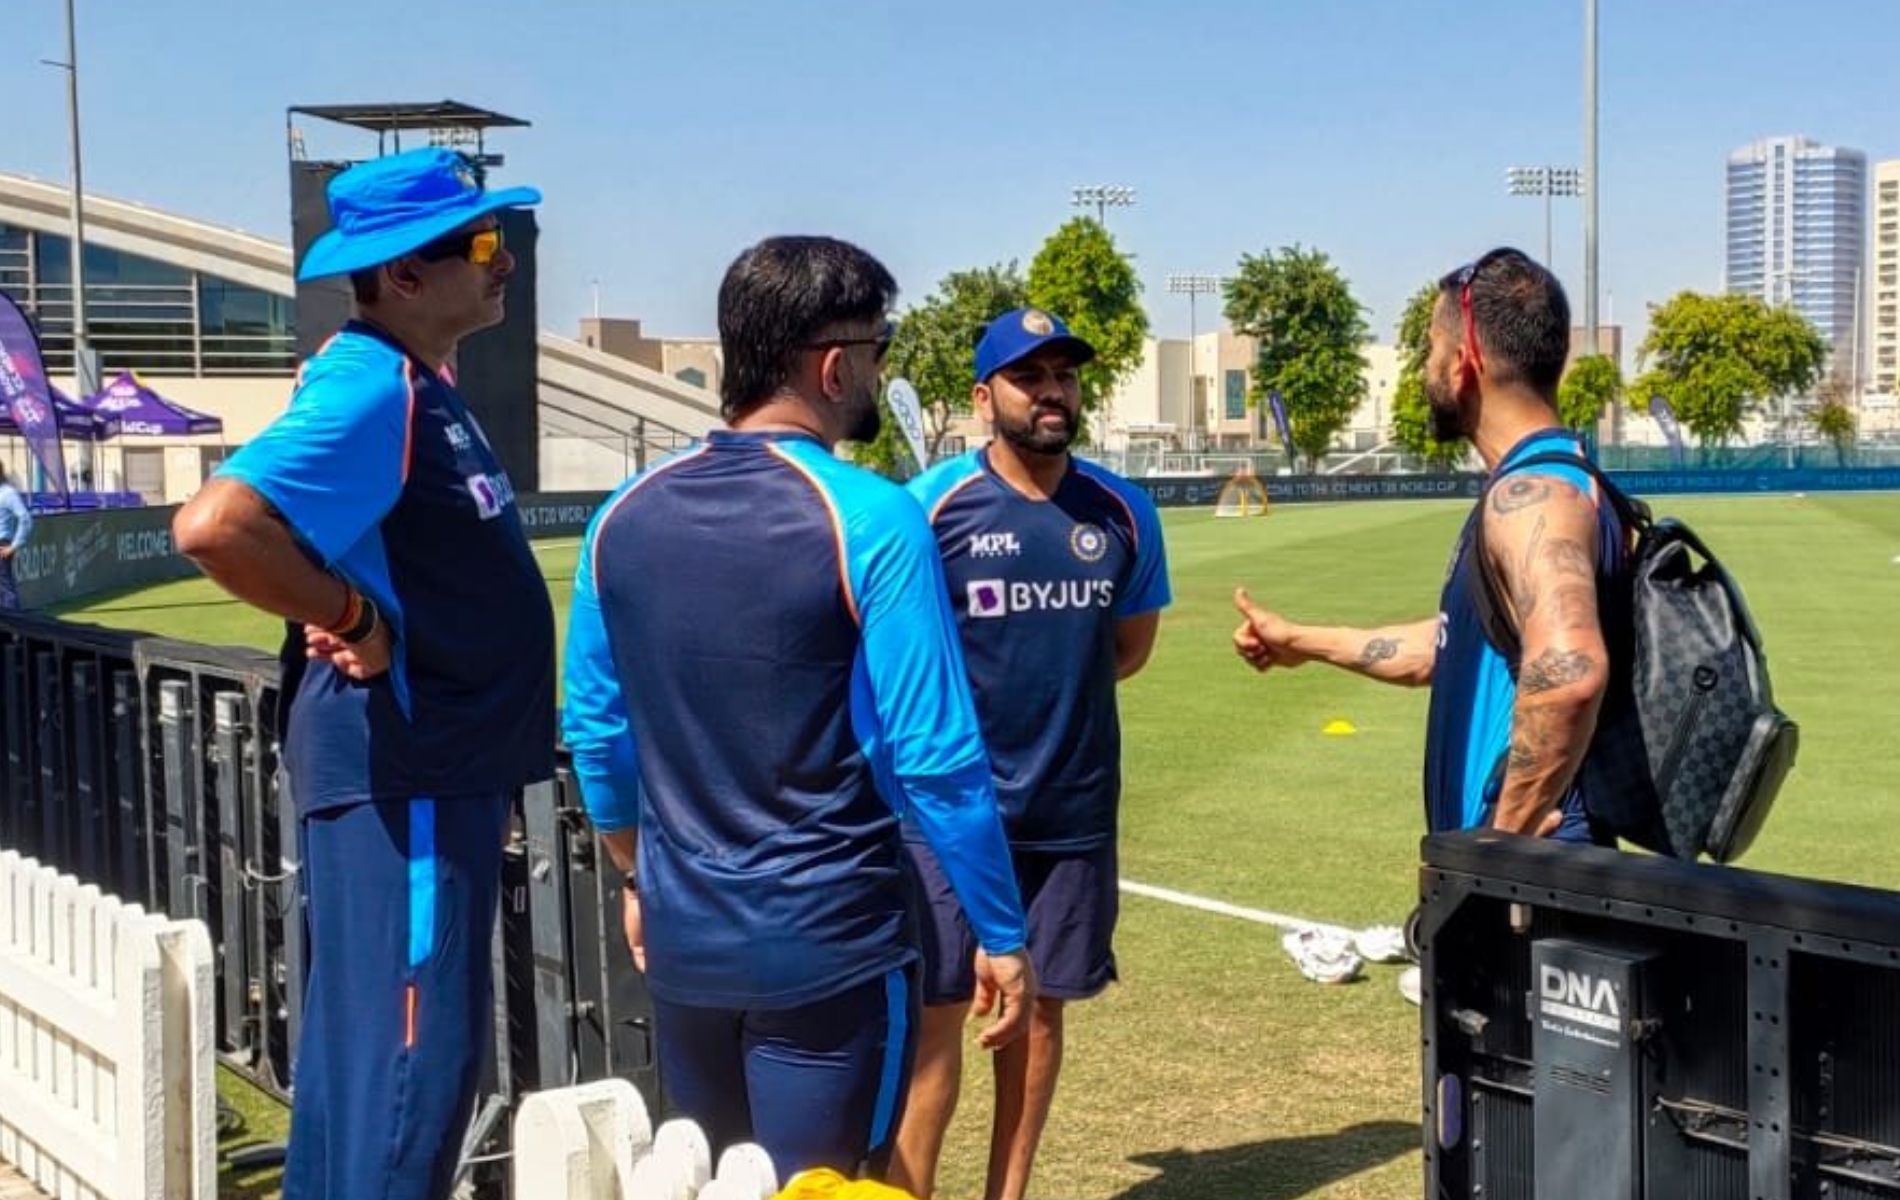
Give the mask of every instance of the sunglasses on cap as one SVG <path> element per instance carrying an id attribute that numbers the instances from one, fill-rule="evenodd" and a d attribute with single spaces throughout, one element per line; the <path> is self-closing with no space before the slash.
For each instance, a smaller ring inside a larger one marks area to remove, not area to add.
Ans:
<path id="1" fill-rule="evenodd" d="M 483 266 L 490 264 L 504 249 L 505 241 L 500 226 L 462 233 L 438 239 L 415 251 L 416 256 L 427 262 L 435 262 L 461 258 L 474 265 Z"/>
<path id="2" fill-rule="evenodd" d="M 804 344 L 801 348 L 808 350 L 826 350 L 861 345 L 870 345 L 875 347 L 875 358 L 880 363 L 885 359 L 894 340 L 896 327 L 894 322 L 886 321 L 877 335 L 868 337 L 824 339 Z"/>

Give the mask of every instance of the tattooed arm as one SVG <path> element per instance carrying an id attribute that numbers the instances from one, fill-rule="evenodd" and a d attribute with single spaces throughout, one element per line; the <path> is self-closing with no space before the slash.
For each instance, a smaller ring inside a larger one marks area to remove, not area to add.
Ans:
<path id="1" fill-rule="evenodd" d="M 1440 623 L 1437 617 L 1408 624 L 1371 629 L 1300 625 L 1255 604 L 1244 589 L 1236 589 L 1235 602 L 1244 619 L 1234 635 L 1235 652 L 1261 673 L 1275 667 L 1296 667 L 1317 659 L 1377 680 L 1407 686 L 1425 686 L 1431 682 Z"/>
<path id="2" fill-rule="evenodd" d="M 1506 770 L 1493 824 L 1513 832 L 1540 832 L 1569 787 L 1591 740 L 1608 674 L 1608 661 L 1598 613 L 1595 573 L 1598 549 L 1597 514 L 1591 501 L 1569 484 L 1540 475 L 1511 478 L 1495 489 L 1484 516 L 1486 544 L 1523 647 Z"/>

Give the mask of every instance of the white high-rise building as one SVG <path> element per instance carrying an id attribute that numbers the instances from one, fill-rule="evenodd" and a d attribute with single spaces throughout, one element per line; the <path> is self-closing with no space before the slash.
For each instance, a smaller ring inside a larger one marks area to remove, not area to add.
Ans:
<path id="1" fill-rule="evenodd" d="M 1873 233 L 1870 257 L 1863 286 L 1869 329 L 1864 366 L 1870 377 L 1871 390 L 1884 395 L 1900 394 L 1900 159 L 1879 162 L 1874 169 Z"/>
<path id="2" fill-rule="evenodd" d="M 1833 369 L 1853 374 L 1861 354 L 1857 296 L 1861 283 L 1866 225 L 1867 164 L 1861 151 L 1821 145 L 1803 137 L 1769 138 L 1735 150 L 1727 160 L 1725 283 L 1728 291 L 1756 295 L 1771 304 L 1790 304 L 1817 327 L 1830 344 Z"/>

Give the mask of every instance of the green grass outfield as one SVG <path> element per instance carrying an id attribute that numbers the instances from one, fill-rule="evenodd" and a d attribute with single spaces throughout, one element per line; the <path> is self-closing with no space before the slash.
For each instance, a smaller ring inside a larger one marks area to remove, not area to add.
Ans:
<path id="1" fill-rule="evenodd" d="M 1240 904 L 1353 925 L 1401 920 L 1414 894 L 1425 695 L 1381 687 L 1317 667 L 1257 679 L 1229 651 L 1235 582 L 1296 618 L 1374 623 L 1431 614 L 1464 506 L 1440 501 L 1281 506 L 1266 520 L 1216 520 L 1203 510 L 1165 513 L 1175 595 L 1152 666 L 1123 688 L 1126 747 L 1122 872 L 1129 878 Z M 1118 947 L 1124 984 L 1073 1012 L 1069 1060 L 1041 1159 L 1039 1194 L 1069 1200 L 1270 1200 L 1314 1196 L 1417 1200 L 1417 1014 L 1396 995 L 1394 968 L 1374 968 L 1356 985 L 1326 989 L 1300 980 L 1269 928 L 1126 896 Z M 1746 866 L 1900 888 L 1900 756 L 1887 749 L 1900 692 L 1900 495 L 1672 499 L 1657 506 L 1692 522 L 1742 581 L 1766 639 L 1779 701 L 1804 727 L 1800 762 Z M 271 646 L 278 628 L 191 580 L 73 608 L 68 616 L 202 641 Z M 942 1195 L 956 1200 L 979 1192 L 989 1103 L 985 1076 L 973 1072 L 949 1147 Z M 564 609 L 577 545 L 555 541 L 540 550 L 558 607 Z M 1323 737 L 1320 727 L 1337 717 L 1354 723 L 1356 736 Z"/>

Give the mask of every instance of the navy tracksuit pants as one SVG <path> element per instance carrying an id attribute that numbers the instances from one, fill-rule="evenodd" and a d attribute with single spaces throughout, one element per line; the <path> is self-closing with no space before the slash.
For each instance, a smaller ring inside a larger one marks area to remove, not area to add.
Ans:
<path id="1" fill-rule="evenodd" d="M 293 1072 L 293 1115 L 283 1200 L 445 1200 L 493 1036 L 491 946 L 509 801 L 498 795 L 372 802 L 305 815 L 303 866 L 311 960 L 302 1030 Z"/>

